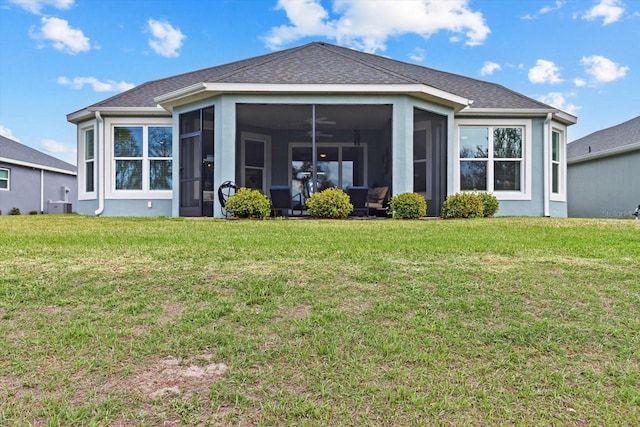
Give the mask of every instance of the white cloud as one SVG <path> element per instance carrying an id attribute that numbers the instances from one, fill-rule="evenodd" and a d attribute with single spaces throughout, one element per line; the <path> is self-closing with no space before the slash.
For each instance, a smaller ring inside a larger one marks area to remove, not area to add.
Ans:
<path id="1" fill-rule="evenodd" d="M 43 139 L 39 145 L 47 152 L 56 154 L 63 153 L 70 153 L 75 151 L 71 146 L 61 142 L 56 141 L 52 139 Z"/>
<path id="2" fill-rule="evenodd" d="M 276 49 L 305 37 L 324 37 L 335 40 L 340 44 L 366 51 L 372 53 L 385 50 L 387 38 L 407 34 L 417 34 L 426 38 L 440 31 L 448 31 L 456 34 L 450 39 L 458 41 L 462 35 L 469 47 L 482 44 L 490 32 L 482 14 L 471 10 L 468 6 L 469 0 L 378 0 L 374 1 L 352 0 L 334 0 L 332 12 L 337 19 L 329 19 L 329 13 L 318 0 L 278 0 L 276 10 L 284 10 L 290 24 L 272 28 L 263 39 L 269 48 Z"/>
<path id="3" fill-rule="evenodd" d="M 410 59 L 417 62 L 422 62 L 425 58 L 425 53 L 424 49 L 420 48 L 415 48 L 409 55 Z"/>
<path id="4" fill-rule="evenodd" d="M 15 136 L 13 134 L 11 129 L 0 124 L 0 135 L 18 142 L 20 142 L 20 140 Z"/>
<path id="5" fill-rule="evenodd" d="M 574 81 L 575 86 L 578 87 L 583 87 L 587 85 L 587 81 L 581 78 L 575 78 Z"/>
<path id="6" fill-rule="evenodd" d="M 65 10 L 71 8 L 73 5 L 75 0 L 9 0 L 9 2 L 17 5 L 29 12 L 35 14 L 40 14 L 44 7 L 51 6 L 57 9 Z"/>
<path id="7" fill-rule="evenodd" d="M 624 77 L 629 69 L 629 67 L 620 65 L 603 56 L 594 55 L 589 57 L 583 57 L 581 60 L 581 64 L 586 67 L 586 73 L 592 76 L 597 83 L 604 83 L 610 82 Z"/>
<path id="8" fill-rule="evenodd" d="M 81 30 L 75 29 L 70 27 L 68 21 L 53 17 L 41 17 L 42 26 L 38 32 L 31 30 L 31 37 L 40 40 L 50 41 L 55 49 L 72 54 L 91 50 L 89 39 L 85 36 Z"/>
<path id="9" fill-rule="evenodd" d="M 595 6 L 583 15 L 582 18 L 586 20 L 595 20 L 599 18 L 603 18 L 603 25 L 607 25 L 618 21 L 621 17 L 624 11 L 624 7 L 621 0 L 600 0 L 600 3 Z"/>
<path id="10" fill-rule="evenodd" d="M 483 66 L 480 72 L 482 76 L 487 75 L 492 75 L 495 71 L 499 71 L 502 69 L 500 65 L 494 62 L 488 61 L 486 61 Z"/>
<path id="11" fill-rule="evenodd" d="M 556 0 L 554 4 L 555 5 L 550 5 L 542 7 L 535 15 L 528 14 L 522 17 L 522 19 L 534 19 L 538 17 L 540 15 L 549 13 L 559 9 L 567 2 L 563 0 Z"/>
<path id="12" fill-rule="evenodd" d="M 175 28 L 167 22 L 158 21 L 153 19 L 148 19 L 148 29 L 152 36 L 152 37 L 149 41 L 149 46 L 159 55 L 167 57 L 179 57 L 179 49 L 183 46 L 183 41 L 186 37 L 180 30 Z"/>
<path id="13" fill-rule="evenodd" d="M 563 82 L 563 80 L 560 76 L 560 68 L 551 61 L 539 59 L 536 63 L 536 66 L 530 69 L 528 73 L 528 77 L 531 83 L 542 83 L 557 84 Z"/>
<path id="14" fill-rule="evenodd" d="M 554 6 L 546 6 L 540 9 L 539 12 L 541 14 L 545 14 L 560 9 L 565 3 L 565 1 L 561 0 L 556 0 Z"/>
<path id="15" fill-rule="evenodd" d="M 544 103 L 552 106 L 570 114 L 576 115 L 577 111 L 582 108 L 568 102 L 563 93 L 557 92 L 551 92 L 546 95 L 539 97 L 538 100 Z M 569 94 L 565 96 L 573 96 L 573 94 Z"/>
<path id="16" fill-rule="evenodd" d="M 60 85 L 69 86 L 73 89 L 81 89 L 86 85 L 91 86 L 95 92 L 120 92 L 128 90 L 134 87 L 134 84 L 122 81 L 118 82 L 112 80 L 100 81 L 94 77 L 75 77 L 72 79 L 62 76 L 57 79 L 57 81 Z"/>

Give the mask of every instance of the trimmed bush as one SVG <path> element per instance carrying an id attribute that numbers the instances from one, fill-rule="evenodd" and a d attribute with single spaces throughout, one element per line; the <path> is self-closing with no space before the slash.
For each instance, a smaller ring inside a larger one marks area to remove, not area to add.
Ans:
<path id="1" fill-rule="evenodd" d="M 475 218 L 484 216 L 484 208 L 482 200 L 476 192 L 461 192 L 448 196 L 443 203 L 441 213 L 441 218 Z"/>
<path id="2" fill-rule="evenodd" d="M 415 219 L 426 216 L 427 203 L 424 197 L 420 194 L 407 192 L 393 196 L 389 203 L 388 211 L 392 216 L 393 218 L 400 219 Z"/>
<path id="3" fill-rule="evenodd" d="M 316 193 L 306 200 L 305 204 L 310 215 L 318 218 L 335 219 L 342 219 L 347 218 L 349 214 L 353 211 L 353 206 L 350 201 L 348 194 L 341 189 L 336 187 L 332 187 Z"/>
<path id="4" fill-rule="evenodd" d="M 271 203 L 268 198 L 257 190 L 242 187 L 226 201 L 225 209 L 234 216 L 240 218 L 264 218 L 269 216 L 271 211 Z"/>
<path id="5" fill-rule="evenodd" d="M 9 215 L 21 215 L 21 212 L 19 208 L 15 207 L 14 207 L 10 210 Z"/>
<path id="6" fill-rule="evenodd" d="M 35 210 L 31 210 L 29 213 L 29 215 L 37 215 L 38 213 L 39 212 Z"/>
<path id="7" fill-rule="evenodd" d="M 484 192 L 478 192 L 477 195 L 482 200 L 483 206 L 483 217 L 490 217 L 494 215 L 498 211 L 499 207 L 499 203 L 497 199 L 493 194 Z"/>

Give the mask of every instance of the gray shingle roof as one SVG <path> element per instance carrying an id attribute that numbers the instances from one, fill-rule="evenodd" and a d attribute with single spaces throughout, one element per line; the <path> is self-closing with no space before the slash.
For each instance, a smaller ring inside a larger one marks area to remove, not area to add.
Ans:
<path id="1" fill-rule="evenodd" d="M 41 152 L 23 144 L 3 136 L 0 136 L 0 158 L 5 158 L 11 160 L 29 163 L 41 166 L 47 168 L 52 168 L 64 170 L 72 172 L 77 172 L 77 167 L 61 160 Z"/>
<path id="2" fill-rule="evenodd" d="M 474 101 L 472 108 L 537 109 L 551 109 L 552 107 L 497 84 L 466 77 L 333 45 L 321 42 L 315 42 L 301 46 L 239 61 L 145 83 L 115 96 L 92 105 L 88 108 L 113 107 L 155 107 L 154 98 L 199 83 L 342 84 L 423 84 Z"/>
<path id="3" fill-rule="evenodd" d="M 609 128 L 600 130 L 572 142 L 567 145 L 567 158 L 570 160 L 577 157 L 591 154 L 596 155 L 600 153 L 634 144 L 640 144 L 640 116 Z"/>

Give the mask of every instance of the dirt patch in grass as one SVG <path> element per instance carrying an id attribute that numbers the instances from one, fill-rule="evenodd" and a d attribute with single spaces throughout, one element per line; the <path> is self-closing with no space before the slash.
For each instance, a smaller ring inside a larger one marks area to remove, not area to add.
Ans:
<path id="1" fill-rule="evenodd" d="M 173 357 L 169 357 L 156 361 L 142 369 L 135 375 L 133 382 L 138 390 L 152 399 L 162 398 L 166 396 L 184 395 L 187 399 L 198 392 L 208 392 L 211 383 L 217 381 L 229 368 L 223 363 L 212 362 L 212 355 L 205 355 L 200 358 L 204 363 L 195 362 L 186 364 Z"/>

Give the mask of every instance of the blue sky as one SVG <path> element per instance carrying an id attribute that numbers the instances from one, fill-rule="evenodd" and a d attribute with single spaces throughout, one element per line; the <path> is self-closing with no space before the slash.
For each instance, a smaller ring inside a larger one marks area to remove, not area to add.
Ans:
<path id="1" fill-rule="evenodd" d="M 578 116 L 578 124 L 569 129 L 569 141 L 640 115 L 640 53 L 640 0 L 76 0 L 0 0 L 0 134 L 74 164 L 76 163 L 75 127 L 66 121 L 66 115 L 145 82 L 316 41 L 324 41 L 475 78 L 495 82 Z"/>

